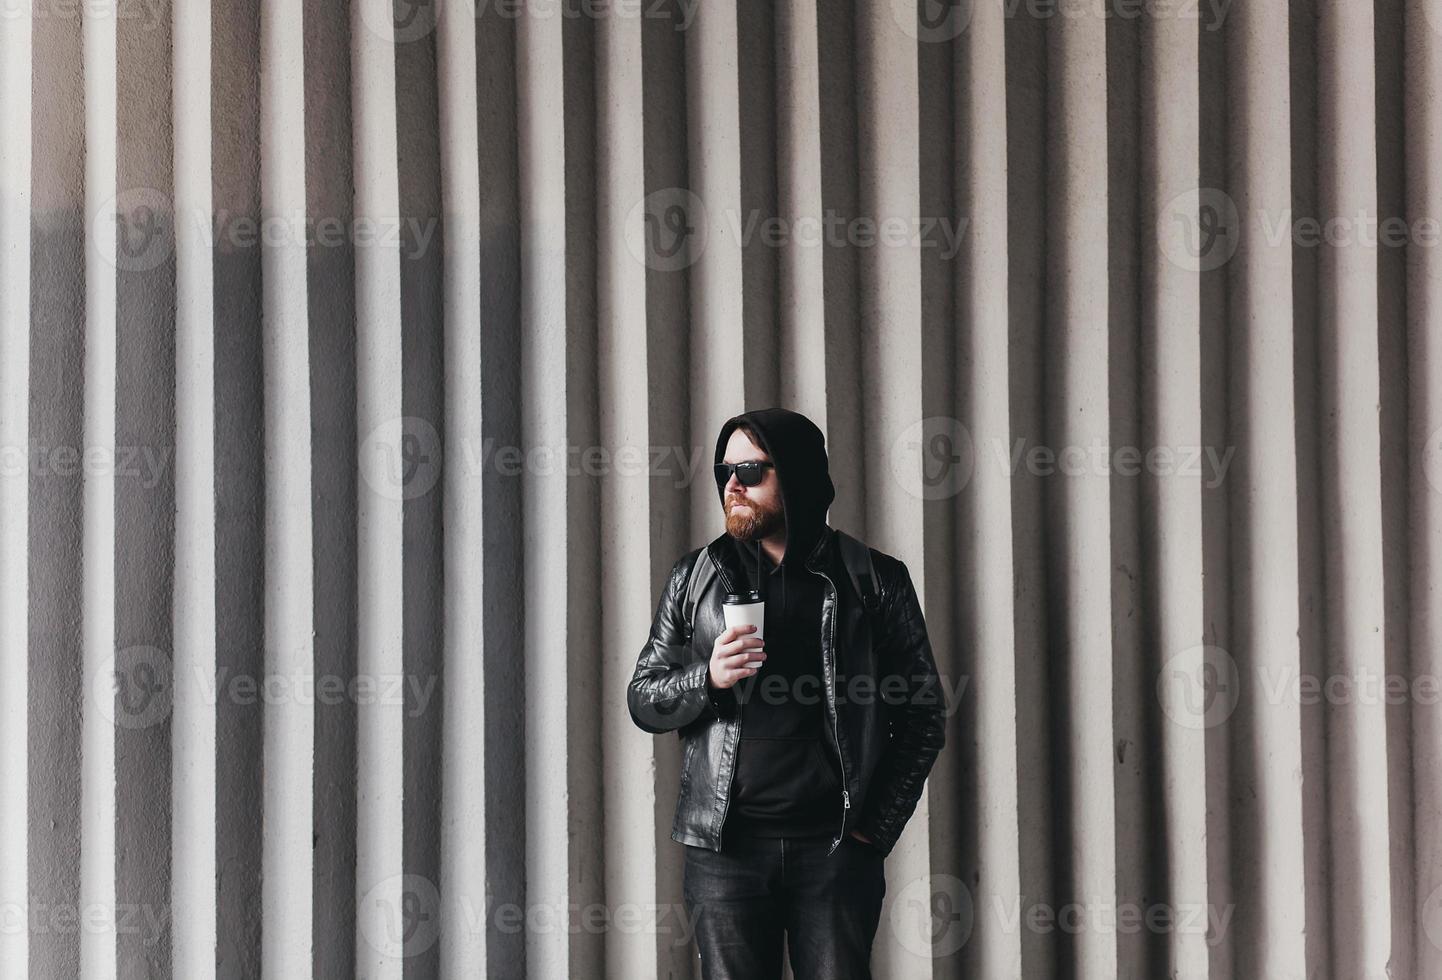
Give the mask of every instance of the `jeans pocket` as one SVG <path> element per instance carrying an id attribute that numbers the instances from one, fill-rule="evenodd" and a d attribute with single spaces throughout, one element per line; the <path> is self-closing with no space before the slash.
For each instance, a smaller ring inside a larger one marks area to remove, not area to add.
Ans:
<path id="1" fill-rule="evenodd" d="M 879 862 L 883 860 L 884 856 L 881 852 L 875 845 L 862 840 L 856 837 L 849 831 L 842 843 L 848 843 L 852 845 L 868 858 Z"/>

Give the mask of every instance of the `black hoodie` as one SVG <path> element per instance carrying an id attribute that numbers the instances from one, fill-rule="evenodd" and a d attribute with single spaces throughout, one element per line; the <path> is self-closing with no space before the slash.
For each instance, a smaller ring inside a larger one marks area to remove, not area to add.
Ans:
<path id="1" fill-rule="evenodd" d="M 786 522 L 786 546 L 780 565 L 773 565 L 758 543 L 733 541 L 747 574 L 767 604 L 765 616 L 766 660 L 758 673 L 737 683 L 735 693 L 741 708 L 741 737 L 725 832 L 775 837 L 835 834 L 842 810 L 840 771 L 827 726 L 820 642 L 825 580 L 804 566 L 826 528 L 826 513 L 836 493 L 829 475 L 823 434 L 808 418 L 795 412 L 774 408 L 737 415 L 723 424 L 715 452 L 715 463 L 723 461 L 727 442 L 739 422 L 748 423 L 776 468 Z M 724 505 L 725 486 L 718 488 Z"/>

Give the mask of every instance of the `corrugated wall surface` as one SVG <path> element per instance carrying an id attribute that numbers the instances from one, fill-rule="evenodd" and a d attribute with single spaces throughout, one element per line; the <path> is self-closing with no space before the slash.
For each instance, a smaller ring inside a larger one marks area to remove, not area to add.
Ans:
<path id="1" fill-rule="evenodd" d="M 878 977 L 1429 979 L 1442 976 L 1442 258 L 1442 6 L 1434 0 L 978 0 L 968 2 L 399 0 L 13 0 L 0 15 L 0 969 L 3 977 L 694 977 L 672 822 L 680 746 L 631 725 L 623 693 L 671 562 L 719 531 L 709 447 L 727 415 L 774 402 L 806 412 L 826 430 L 838 495 L 831 521 L 909 563 L 951 699 L 949 744 L 888 867 L 888 898 L 874 958 Z"/>

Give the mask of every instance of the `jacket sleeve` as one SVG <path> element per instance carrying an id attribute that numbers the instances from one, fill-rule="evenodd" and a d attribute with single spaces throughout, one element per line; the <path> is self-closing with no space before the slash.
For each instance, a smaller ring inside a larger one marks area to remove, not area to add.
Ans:
<path id="1" fill-rule="evenodd" d="M 884 696 L 889 741 L 873 777 L 858 827 L 884 855 L 890 852 L 914 811 L 928 775 L 945 742 L 946 710 L 941 694 L 941 685 L 916 591 L 905 564 L 898 562 L 899 572 L 881 627 L 877 660 L 879 696 Z M 901 686 L 893 677 L 905 678 L 904 693 L 899 695 L 887 685 Z"/>
<path id="2" fill-rule="evenodd" d="M 655 734 L 669 732 L 690 724 L 707 715 L 720 717 L 734 697 L 733 692 L 714 690 L 709 682 L 709 657 L 687 664 L 690 647 L 688 624 L 685 619 L 684 594 L 692 563 L 684 558 L 674 566 L 658 605 L 648 639 L 641 651 L 627 693 L 628 708 L 633 722 L 644 731 Z M 698 553 L 695 560 L 702 560 L 704 554 Z"/>

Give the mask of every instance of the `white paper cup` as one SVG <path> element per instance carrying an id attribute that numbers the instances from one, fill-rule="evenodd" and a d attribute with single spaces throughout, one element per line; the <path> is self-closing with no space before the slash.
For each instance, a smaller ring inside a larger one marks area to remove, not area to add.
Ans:
<path id="1" fill-rule="evenodd" d="M 724 621 L 727 628 L 745 625 L 754 625 L 757 631 L 746 635 L 764 639 L 764 616 L 765 602 L 759 598 L 758 593 L 753 592 L 748 594 L 738 595 L 727 595 L 723 601 L 723 611 Z M 747 666 L 757 666 L 764 661 L 748 660 Z"/>

